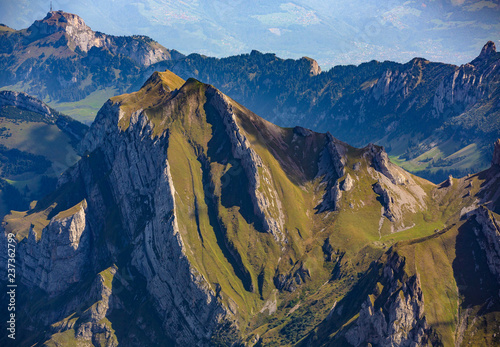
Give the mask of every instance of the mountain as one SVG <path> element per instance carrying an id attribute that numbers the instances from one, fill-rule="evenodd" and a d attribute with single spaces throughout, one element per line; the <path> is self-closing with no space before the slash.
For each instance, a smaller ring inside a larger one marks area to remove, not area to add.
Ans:
<path id="1" fill-rule="evenodd" d="M 80 14 L 93 29 L 116 35 L 130 35 L 139 33 L 153 38 L 166 47 L 174 47 L 183 52 L 195 52 L 209 56 L 223 57 L 250 52 L 253 48 L 263 52 L 273 52 L 282 57 L 295 58 L 313 55 L 322 67 L 328 69 L 335 65 L 358 64 L 371 59 L 405 62 L 416 56 L 424 56 L 430 60 L 448 62 L 460 65 L 473 59 L 484 43 L 490 39 L 498 39 L 500 7 L 498 0 L 463 0 L 415 1 L 397 0 L 386 2 L 338 0 L 334 2 L 315 0 L 280 0 L 252 1 L 198 0 L 190 3 L 171 0 L 136 0 L 132 2 L 105 0 L 81 0 L 77 1 L 54 1 L 54 6 L 68 12 Z M 27 27 L 36 19 L 43 18 L 49 7 L 49 2 L 45 0 L 0 1 L 0 22 L 17 29 Z"/>
<path id="2" fill-rule="evenodd" d="M 168 69 L 184 78 L 192 76 L 211 83 L 229 96 L 251 108 L 268 120 L 282 126 L 300 125 L 319 131 L 330 131 L 335 137 L 358 146 L 372 142 L 385 146 L 391 157 L 400 165 L 412 172 L 437 182 L 443 181 L 448 175 L 463 176 L 487 167 L 492 154 L 490 145 L 500 134 L 500 117 L 498 105 L 500 101 L 499 77 L 500 57 L 493 42 L 488 42 L 476 59 L 462 66 L 431 62 L 421 58 L 416 58 L 405 64 L 372 61 L 355 66 L 337 66 L 322 73 L 315 61 L 308 58 L 297 60 L 283 60 L 272 54 L 262 54 L 258 52 L 220 59 L 193 54 L 182 59 L 155 64 L 149 71 Z"/>
<path id="3" fill-rule="evenodd" d="M 106 94 L 101 103 L 108 97 L 125 91 L 129 85 L 137 80 L 139 71 L 144 67 L 163 60 L 177 59 L 184 56 L 176 51 L 167 49 L 148 37 L 144 36 L 114 36 L 92 31 L 81 18 L 76 15 L 60 11 L 50 11 L 44 19 L 35 21 L 28 29 L 14 30 L 5 26 L 0 26 L 0 84 L 5 89 L 21 90 L 53 104 L 58 104 L 60 110 L 71 109 L 73 105 L 63 103 L 77 101 L 87 98 L 86 111 L 79 116 L 92 120 L 97 110 L 91 112 L 97 101 L 92 99 L 92 95 L 100 100 L 99 94 Z"/>
<path id="4" fill-rule="evenodd" d="M 79 157 L 76 153 L 76 147 L 83 137 L 88 127 L 52 109 L 39 100 L 24 93 L 9 91 L 0 91 L 0 215 L 2 219 L 11 209 L 18 210 L 29 210 L 29 201 L 37 200 L 53 190 L 58 176 L 69 167 L 76 163 Z"/>
<path id="5" fill-rule="evenodd" d="M 184 80 L 168 71 L 153 73 L 139 91 L 114 97 L 104 104 L 80 146 L 81 160 L 60 177 L 57 190 L 24 213 L 13 213 L 5 218 L 0 244 L 7 249 L 8 235 L 13 233 L 16 252 L 16 343 L 58 345 L 84 344 L 149 346 L 154 345 L 355 345 L 494 345 L 500 343 L 499 211 L 500 141 L 496 142 L 493 161 L 489 170 L 461 179 L 450 178 L 439 186 L 413 175 L 392 164 L 382 148 L 372 144 L 356 149 L 326 133 L 319 133 L 300 127 L 282 128 L 264 120 L 212 86 L 193 79 Z M 0 253 L 2 271 L 7 268 L 7 253 Z M 2 346 L 11 341 L 4 335 Z"/>
<path id="6" fill-rule="evenodd" d="M 405 64 L 373 61 L 354 66 L 338 66 L 323 72 L 314 59 L 306 57 L 296 60 L 279 58 L 273 54 L 263 54 L 257 51 L 242 55 L 219 59 L 196 54 L 185 56 L 174 50 L 168 50 L 145 36 L 117 37 L 92 31 L 79 16 L 60 11 L 49 13 L 45 19 L 36 21 L 27 29 L 17 31 L 4 26 L 0 28 L 0 88 L 27 92 L 45 101 L 58 110 L 87 123 L 91 122 L 99 108 L 108 98 L 121 93 L 137 90 L 153 72 L 168 69 L 185 79 L 192 76 L 212 84 L 237 101 L 247 106 L 268 120 L 281 126 L 302 126 L 318 131 L 330 131 L 336 138 L 360 147 L 370 143 L 383 145 L 394 162 L 408 170 L 436 183 L 444 181 L 450 174 L 459 177 L 485 169 L 492 154 L 490 143 L 500 136 L 498 107 L 499 99 L 499 65 L 500 55 L 491 41 L 486 44 L 477 58 L 462 66 L 433 62 L 417 57 Z"/>

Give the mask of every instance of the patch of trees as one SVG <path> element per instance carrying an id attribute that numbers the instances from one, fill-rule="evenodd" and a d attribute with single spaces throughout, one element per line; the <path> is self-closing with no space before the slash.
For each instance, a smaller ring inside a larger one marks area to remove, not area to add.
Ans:
<path id="1" fill-rule="evenodd" d="M 37 174 L 42 174 L 51 166 L 51 162 L 43 156 L 40 155 L 36 155 L 16 149 L 10 149 L 0 144 L 0 168 L 3 176 L 5 177 L 17 175 L 27 172 L 33 172 Z"/>

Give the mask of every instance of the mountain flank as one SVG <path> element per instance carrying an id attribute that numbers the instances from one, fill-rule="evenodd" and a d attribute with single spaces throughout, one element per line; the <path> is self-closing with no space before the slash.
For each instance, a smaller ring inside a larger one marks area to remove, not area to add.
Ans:
<path id="1" fill-rule="evenodd" d="M 139 345 L 356 345 L 493 345 L 498 343 L 500 311 L 498 265 L 500 240 L 498 236 L 500 167 L 498 161 L 500 142 L 495 147 L 493 163 L 487 171 L 437 185 L 409 173 L 392 163 L 382 147 L 371 144 L 361 148 L 353 147 L 327 133 L 318 133 L 301 127 L 283 128 L 264 120 L 212 86 L 191 78 L 185 81 L 169 71 L 153 73 L 139 91 L 111 98 L 104 104 L 78 149 L 82 159 L 59 178 L 58 189 L 25 212 L 15 212 L 5 218 L 0 243 L 5 246 L 8 232 L 16 235 L 20 292 L 19 341 L 52 345 L 76 343 Z"/>

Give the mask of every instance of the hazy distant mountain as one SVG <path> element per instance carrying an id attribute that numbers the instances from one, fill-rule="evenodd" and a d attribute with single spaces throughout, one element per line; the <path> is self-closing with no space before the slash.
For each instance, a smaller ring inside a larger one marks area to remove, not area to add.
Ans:
<path id="1" fill-rule="evenodd" d="M 123 92 L 132 83 L 136 81 L 142 68 L 159 61 L 179 58 L 184 56 L 176 51 L 167 49 L 146 36 L 112 36 L 92 31 L 81 18 L 76 15 L 59 11 L 48 13 L 44 19 L 36 21 L 27 28 L 17 31 L 5 26 L 0 26 L 0 82 L 4 89 L 22 90 L 48 102 L 69 102 L 78 101 L 97 91 L 111 96 L 109 89 L 113 89 L 112 94 Z"/>
<path id="2" fill-rule="evenodd" d="M 357 149 L 330 136 L 300 127 L 281 128 L 261 118 L 211 86 L 192 79 L 185 81 L 168 71 L 153 74 L 138 92 L 114 97 L 104 104 L 81 144 L 82 159 L 60 177 L 57 190 L 26 212 L 16 212 L 6 217 L 0 247 L 7 247 L 7 233 L 15 233 L 16 252 L 17 320 L 16 345 L 68 346 L 72 345 L 137 346 L 370 346 L 495 346 L 500 342 L 500 247 L 499 226 L 500 140 L 496 143 L 491 168 L 476 175 L 435 185 L 392 164 L 381 147 L 372 145 Z M 7 280 L 7 252 L 0 252 L 0 281 Z M 2 347 L 10 344 L 5 332 L 0 337 Z M 7 302 L 7 291 L 1 292 L 3 302 Z"/>
<path id="3" fill-rule="evenodd" d="M 184 2 L 169 0 L 142 0 L 131 2 L 104 0 L 85 0 L 79 1 L 53 0 L 54 8 L 78 14 L 95 30 L 117 35 L 147 35 L 167 47 L 172 47 L 186 53 L 194 52 L 219 57 L 247 53 L 254 49 L 265 52 L 272 52 L 287 58 L 314 57 L 324 69 L 339 64 L 358 64 L 372 59 L 405 62 L 415 57 L 424 57 L 430 60 L 458 64 L 462 64 L 473 59 L 476 53 L 486 41 L 500 39 L 500 6 L 498 0 L 486 1 L 470 0 L 402 1 L 359 1 L 339 0 L 333 1 L 305 0 L 291 1 L 279 0 L 267 1 L 217 0 L 213 1 L 203 0 Z M 49 0 L 20 0 L 0 2 L 0 21 L 17 29 L 29 26 L 34 20 L 43 17 L 49 9 Z"/>

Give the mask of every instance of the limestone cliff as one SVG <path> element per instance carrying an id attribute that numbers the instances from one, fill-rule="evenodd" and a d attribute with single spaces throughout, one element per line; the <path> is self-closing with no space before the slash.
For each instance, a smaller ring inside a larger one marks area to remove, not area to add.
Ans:
<path id="1" fill-rule="evenodd" d="M 101 48 L 106 48 L 114 54 L 122 54 L 128 56 L 142 66 L 148 66 L 163 60 L 171 59 L 170 51 L 159 45 L 152 44 L 154 42 L 146 37 L 137 37 L 130 42 L 126 42 L 123 38 L 107 35 L 99 32 L 94 32 L 91 28 L 87 26 L 82 18 L 74 14 L 68 13 L 61 11 L 50 11 L 44 19 L 35 21 L 28 29 L 29 34 L 33 39 L 52 35 L 60 33 L 67 35 L 69 48 L 73 49 L 77 48 L 86 53 L 94 47 Z"/>
<path id="2" fill-rule="evenodd" d="M 377 288 L 376 292 L 368 296 L 362 305 L 359 316 L 353 325 L 349 327 L 345 333 L 346 340 L 353 346 L 360 346 L 369 343 L 373 345 L 394 346 L 417 346 L 426 345 L 429 339 L 430 329 L 426 322 L 424 314 L 424 299 L 418 275 L 408 277 L 405 273 L 405 259 L 394 253 L 388 260 L 382 270 L 383 275 L 380 281 L 381 286 Z"/>

